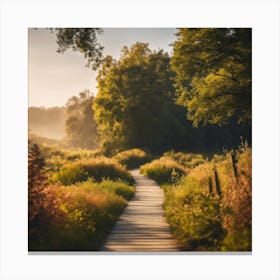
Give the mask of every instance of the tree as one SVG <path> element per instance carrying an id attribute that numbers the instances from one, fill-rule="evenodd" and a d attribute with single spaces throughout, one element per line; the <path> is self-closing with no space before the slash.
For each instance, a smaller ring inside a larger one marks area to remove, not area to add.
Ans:
<path id="1" fill-rule="evenodd" d="M 88 149 L 92 149 L 97 147 L 97 135 L 96 124 L 94 120 L 93 115 L 92 105 L 94 98 L 91 94 L 89 90 L 85 90 L 79 94 L 79 97 L 75 96 L 69 99 L 66 105 L 67 109 L 66 131 L 67 135 L 67 140 L 70 145 L 74 147 L 78 147 Z"/>
<path id="2" fill-rule="evenodd" d="M 87 62 L 86 66 L 91 67 L 94 71 L 98 68 L 101 63 L 103 58 L 102 55 L 103 47 L 98 43 L 97 39 L 98 35 L 102 34 L 103 30 L 99 28 L 56 28 L 51 31 L 55 31 L 57 40 L 58 48 L 58 53 L 64 53 L 67 49 L 71 49 L 74 51 L 78 51 L 83 54 Z"/>
<path id="3" fill-rule="evenodd" d="M 114 153 L 126 149 L 138 147 L 139 148 L 147 148 L 154 152 L 159 152 L 171 147 L 174 140 L 179 134 L 183 127 L 177 119 L 176 112 L 178 106 L 174 104 L 174 91 L 171 79 L 172 73 L 169 66 L 170 62 L 169 55 L 161 50 L 159 51 L 152 51 L 148 48 L 148 44 L 138 42 L 130 48 L 124 47 L 122 51 L 122 57 L 117 61 L 113 60 L 112 57 L 106 57 L 97 77 L 98 85 L 98 93 L 94 101 L 93 107 L 104 151 L 108 153 Z"/>
<path id="4" fill-rule="evenodd" d="M 29 192 L 32 192 L 36 187 L 40 187 L 44 185 L 46 179 L 45 172 L 44 167 L 45 169 L 45 160 L 37 143 L 31 143 L 29 140 L 28 155 L 28 184 Z"/>
<path id="5" fill-rule="evenodd" d="M 188 29 L 182 28 L 177 33 L 177 39 L 174 43 L 174 54 L 171 60 L 171 68 L 176 72 L 175 83 L 177 102 L 187 108 L 188 112 L 187 117 L 192 121 L 195 126 L 208 123 L 222 125 L 234 120 L 238 123 L 251 124 L 251 29 L 247 28 L 192 28 Z"/>
<path id="6" fill-rule="evenodd" d="M 45 160 L 42 154 L 39 146 L 37 143 L 33 143 L 29 141 L 28 144 L 28 216 L 29 230 L 35 227 L 38 223 L 38 217 L 41 215 L 43 207 L 45 196 L 43 189 L 46 184 L 45 165 Z"/>

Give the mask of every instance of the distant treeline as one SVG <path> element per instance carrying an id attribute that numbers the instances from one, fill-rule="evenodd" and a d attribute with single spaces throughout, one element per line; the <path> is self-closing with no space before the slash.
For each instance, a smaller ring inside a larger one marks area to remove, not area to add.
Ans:
<path id="1" fill-rule="evenodd" d="M 29 122 L 29 139 L 41 144 L 43 143 L 48 144 L 54 144 L 59 142 L 62 146 L 86 149 L 93 149 L 98 147 L 97 138 L 96 123 L 94 119 L 92 107 L 93 101 L 93 95 L 87 90 L 80 92 L 79 96 L 72 96 L 67 102 L 65 107 L 54 107 L 50 108 L 38 107 L 30 107 L 28 112 Z"/>
<path id="2" fill-rule="evenodd" d="M 174 126 L 167 126 L 163 124 L 164 119 L 157 119 L 157 125 L 154 127 L 153 132 L 145 138 L 141 144 L 141 138 L 138 138 L 139 143 L 134 143 L 139 147 L 149 150 L 154 154 L 158 154 L 170 149 L 183 150 L 190 152 L 199 152 L 203 151 L 207 153 L 217 152 L 221 152 L 223 148 L 228 148 L 237 147 L 241 141 L 241 137 L 247 140 L 251 145 L 251 129 L 250 125 L 239 125 L 234 122 L 224 126 L 212 125 L 193 127 L 191 121 L 186 119 L 186 109 L 180 106 L 175 106 L 177 112 L 171 117 L 174 122 Z M 68 102 L 68 109 L 64 107 L 42 108 L 44 107 L 29 107 L 29 138 L 38 143 L 54 144 L 59 142 L 50 139 L 60 140 L 63 146 L 83 148 L 89 149 L 98 147 L 97 136 L 96 125 L 91 108 L 93 102 L 93 98 L 88 96 L 85 98 L 83 91 L 82 97 L 72 97 Z M 78 104 L 84 104 L 84 110 L 80 110 Z M 143 122 L 143 126 L 148 125 Z M 108 150 L 107 152 L 113 152 Z"/>

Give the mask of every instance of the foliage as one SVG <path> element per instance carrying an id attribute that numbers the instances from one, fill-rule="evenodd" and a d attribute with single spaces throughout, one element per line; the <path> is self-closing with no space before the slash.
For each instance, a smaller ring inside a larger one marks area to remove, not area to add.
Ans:
<path id="1" fill-rule="evenodd" d="M 251 149 L 247 146 L 242 145 L 236 152 L 238 177 L 235 177 L 231 156 L 232 150 L 223 155 L 214 155 L 211 160 L 207 160 L 195 167 L 188 169 L 188 175 L 182 177 L 176 184 L 163 186 L 165 193 L 165 209 L 167 218 L 174 235 L 182 249 L 187 250 L 212 250 L 235 251 L 251 251 L 251 237 L 252 215 L 251 211 L 252 203 L 251 160 Z M 213 170 L 217 170 L 222 196 L 217 194 L 214 174 Z M 211 193 L 209 183 L 211 179 L 212 190 Z"/>
<path id="2" fill-rule="evenodd" d="M 115 182 L 105 181 L 100 184 L 88 181 L 80 184 L 65 187 L 61 186 L 47 186 L 44 190 L 45 199 L 42 205 L 43 211 L 51 218 L 46 220 L 44 215 L 33 213 L 34 209 L 30 207 L 29 211 L 36 216 L 38 222 L 36 227 L 29 228 L 29 250 L 95 250 L 99 250 L 105 238 L 123 210 L 126 205 L 126 200 L 123 198 L 131 198 L 134 192 L 134 188 L 127 185 L 122 182 Z M 121 196 L 117 194 L 121 192 Z"/>
<path id="3" fill-rule="evenodd" d="M 68 185 L 75 184 L 75 183 L 85 181 L 90 177 L 88 173 L 83 169 L 82 168 L 80 164 L 74 163 L 69 163 L 71 164 L 64 165 L 58 172 L 53 174 L 53 178 L 52 178 L 54 182 L 60 183 L 64 185 Z"/>
<path id="4" fill-rule="evenodd" d="M 38 186 L 42 186 L 43 185 L 46 178 L 44 169 L 45 167 L 45 159 L 42 155 L 39 145 L 37 143 L 33 143 L 29 141 L 28 146 L 28 186 L 29 190 L 31 190 L 36 187 Z"/>
<path id="5" fill-rule="evenodd" d="M 126 184 L 126 183 L 119 180 L 119 181 L 106 180 L 102 180 L 98 187 L 104 190 L 104 189 L 122 197 L 127 200 L 130 200 L 134 195 L 135 191 L 135 187 L 130 186 Z"/>
<path id="6" fill-rule="evenodd" d="M 86 66 L 91 67 L 94 71 L 98 68 L 101 63 L 103 58 L 102 55 L 103 48 L 97 41 L 97 36 L 103 33 L 102 29 L 98 28 L 55 28 L 54 30 L 56 34 L 57 42 L 58 46 L 57 53 L 64 53 L 67 49 L 71 49 L 73 51 L 78 51 L 83 54 L 87 62 Z"/>
<path id="7" fill-rule="evenodd" d="M 174 91 L 171 80 L 172 75 L 169 65 L 170 59 L 168 54 L 161 51 L 152 51 L 148 48 L 148 44 L 138 42 L 129 49 L 124 46 L 121 58 L 117 61 L 113 60 L 112 57 L 107 57 L 104 61 L 97 77 L 98 85 L 98 93 L 94 101 L 93 107 L 102 143 L 103 151 L 108 155 L 112 155 L 120 151 L 137 147 L 141 149 L 148 149 L 153 152 L 161 152 L 167 148 L 174 145 L 174 141 L 179 142 L 183 133 L 184 126 L 178 116 L 184 116 L 181 107 L 174 104 Z"/>
<path id="8" fill-rule="evenodd" d="M 181 165 L 187 168 L 193 168 L 205 162 L 205 159 L 203 155 L 202 154 L 186 153 L 180 152 L 176 152 L 173 150 L 166 152 L 163 155 L 163 157 L 172 159 L 179 163 Z"/>
<path id="9" fill-rule="evenodd" d="M 141 173 L 156 181 L 158 184 L 171 183 L 177 181 L 180 177 L 186 174 L 186 169 L 182 166 L 173 160 L 171 159 L 163 158 L 159 158 L 161 159 L 154 160 L 151 162 L 141 166 Z"/>
<path id="10" fill-rule="evenodd" d="M 126 205 L 126 201 L 134 196 L 135 188 L 119 180 L 118 181 L 104 180 L 100 183 L 94 182 L 91 180 L 75 185 L 68 186 L 54 185 L 55 186 L 47 185 L 45 171 L 45 160 L 38 145 L 29 142 L 28 173 L 28 246 L 30 251 L 37 250 L 98 250 L 112 226 L 117 220 Z M 112 177 L 121 178 L 125 176 L 129 179 L 132 178 L 121 165 L 112 160 L 99 158 L 94 164 L 91 160 L 79 162 L 84 168 L 79 168 L 78 162 L 68 164 L 69 171 L 64 178 L 65 182 L 86 180 L 91 174 L 91 168 L 96 169 L 100 171 L 99 176 L 104 172 Z M 63 152 L 58 150 L 53 149 L 48 151 L 50 152 L 65 156 Z M 112 168 L 119 169 L 112 172 Z"/>
<path id="11" fill-rule="evenodd" d="M 128 150 L 118 153 L 114 158 L 121 164 L 125 166 L 129 169 L 137 168 L 141 165 L 147 162 L 151 159 L 150 155 L 146 152 L 140 149 L 135 149 L 137 148 L 129 150 Z"/>
<path id="12" fill-rule="evenodd" d="M 251 245 L 252 241 L 252 185 L 251 162 L 251 155 L 250 150 L 246 150 L 245 152 L 238 155 L 239 157 L 237 165 L 238 175 L 238 180 L 231 180 L 230 184 L 223 196 L 222 202 L 224 211 L 223 216 L 223 225 L 227 232 L 227 236 L 225 239 L 223 249 L 225 251 L 251 251 L 252 249 Z"/>
<path id="13" fill-rule="evenodd" d="M 66 103 L 67 111 L 66 130 L 68 143 L 73 147 L 79 147 L 85 149 L 92 149 L 97 147 L 97 135 L 96 124 L 94 120 L 93 115 L 92 104 L 94 99 L 88 89 L 84 91 L 79 93 L 79 97 L 74 96 L 68 100 L 67 105 Z"/>
<path id="14" fill-rule="evenodd" d="M 188 108 L 188 117 L 196 127 L 199 123 L 226 124 L 232 119 L 245 123 L 251 123 L 251 40 L 251 28 L 182 28 L 178 30 L 177 39 L 174 43 L 174 54 L 171 61 L 172 68 L 176 73 L 175 84 L 178 103 Z"/>
<path id="15" fill-rule="evenodd" d="M 65 185 L 74 184 L 77 182 L 81 182 L 91 178 L 96 181 L 100 182 L 104 178 L 114 180 L 121 180 L 131 184 L 134 182 L 133 178 L 129 172 L 121 165 L 117 162 L 115 160 L 103 157 L 98 158 L 78 161 L 64 165 L 59 171 L 54 174 L 53 178 L 54 182 L 59 182 Z"/>
<path id="16" fill-rule="evenodd" d="M 220 207 L 219 200 L 215 197 L 203 191 L 197 186 L 197 182 L 192 178 L 186 178 L 175 187 L 166 188 L 165 203 L 165 208 L 167 219 L 170 225 L 173 234 L 176 238 L 179 245 L 182 250 L 201 251 L 214 251 L 219 250 L 221 242 L 225 234 L 220 217 Z"/>
<path id="17" fill-rule="evenodd" d="M 47 174 L 49 178 L 52 177 L 52 172 L 56 172 L 60 170 L 63 166 L 76 161 L 90 159 L 98 157 L 100 157 L 101 154 L 99 150 L 89 150 L 73 148 L 69 149 L 70 148 L 61 147 L 61 145 L 53 145 L 42 144 L 40 147 L 43 155 L 45 159 L 46 167 Z"/>
<path id="18" fill-rule="evenodd" d="M 230 119 L 227 125 L 220 127 L 215 123 L 204 127 L 194 128 L 190 120 L 186 120 L 187 108 L 174 103 L 176 97 L 173 82 L 175 74 L 170 68 L 170 56 L 162 51 L 151 51 L 147 44 L 138 42 L 129 48 L 124 47 L 120 59 L 116 60 L 109 56 L 105 58 L 99 71 L 97 79 L 98 85 L 98 91 L 93 105 L 95 118 L 100 139 L 101 148 L 106 156 L 112 156 L 121 151 L 137 147 L 141 149 L 148 150 L 153 154 L 160 154 L 169 149 L 184 150 L 191 152 L 214 152 L 225 147 L 229 148 L 236 147 L 240 142 L 240 135 L 250 140 L 250 124 L 242 125 L 236 124 L 235 119 Z M 207 108 L 212 106 L 214 102 L 207 104 Z M 215 102 L 219 102 L 220 98 L 215 98 Z M 183 60 L 179 55 L 179 62 Z"/>
<path id="19" fill-rule="evenodd" d="M 55 206 L 56 200 L 55 196 L 48 197 L 45 192 L 46 186 L 45 164 L 45 160 L 41 153 L 40 147 L 35 143 L 31 143 L 29 140 L 28 159 L 28 229 L 29 235 L 37 239 L 41 238 L 39 233 L 38 235 L 38 229 L 42 227 L 46 229 L 45 225 L 52 222 L 59 223 L 63 217 L 63 214 L 58 212 Z"/>

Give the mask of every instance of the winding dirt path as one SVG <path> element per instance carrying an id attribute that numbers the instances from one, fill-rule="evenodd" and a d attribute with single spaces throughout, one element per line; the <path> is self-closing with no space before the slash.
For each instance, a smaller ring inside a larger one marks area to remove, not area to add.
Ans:
<path id="1" fill-rule="evenodd" d="M 178 250 L 175 241 L 170 232 L 169 226 L 164 216 L 163 208 L 162 207 L 164 194 L 162 189 L 156 184 L 156 182 L 142 175 L 138 169 L 130 171 L 136 182 L 136 192 L 134 198 L 129 202 L 127 207 L 109 235 L 102 250 L 105 251 L 113 251 L 124 252 L 128 251 L 133 252 L 160 252 L 176 251 Z"/>

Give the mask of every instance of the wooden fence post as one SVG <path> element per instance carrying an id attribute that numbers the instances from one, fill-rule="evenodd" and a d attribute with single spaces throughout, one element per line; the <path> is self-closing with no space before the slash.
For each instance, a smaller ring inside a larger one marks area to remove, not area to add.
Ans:
<path id="1" fill-rule="evenodd" d="M 222 195 L 221 190 L 220 183 L 217 171 L 215 170 L 214 169 L 214 174 L 216 189 L 217 194 L 220 196 Z"/>
<path id="2" fill-rule="evenodd" d="M 213 192 L 213 187 L 212 178 L 210 177 L 208 177 L 208 181 L 209 193 L 212 194 Z"/>
<path id="3" fill-rule="evenodd" d="M 236 164 L 237 162 L 236 156 L 234 151 L 232 151 L 230 155 L 231 155 L 232 166 L 233 168 L 234 176 L 237 182 L 238 178 L 238 172 Z"/>

